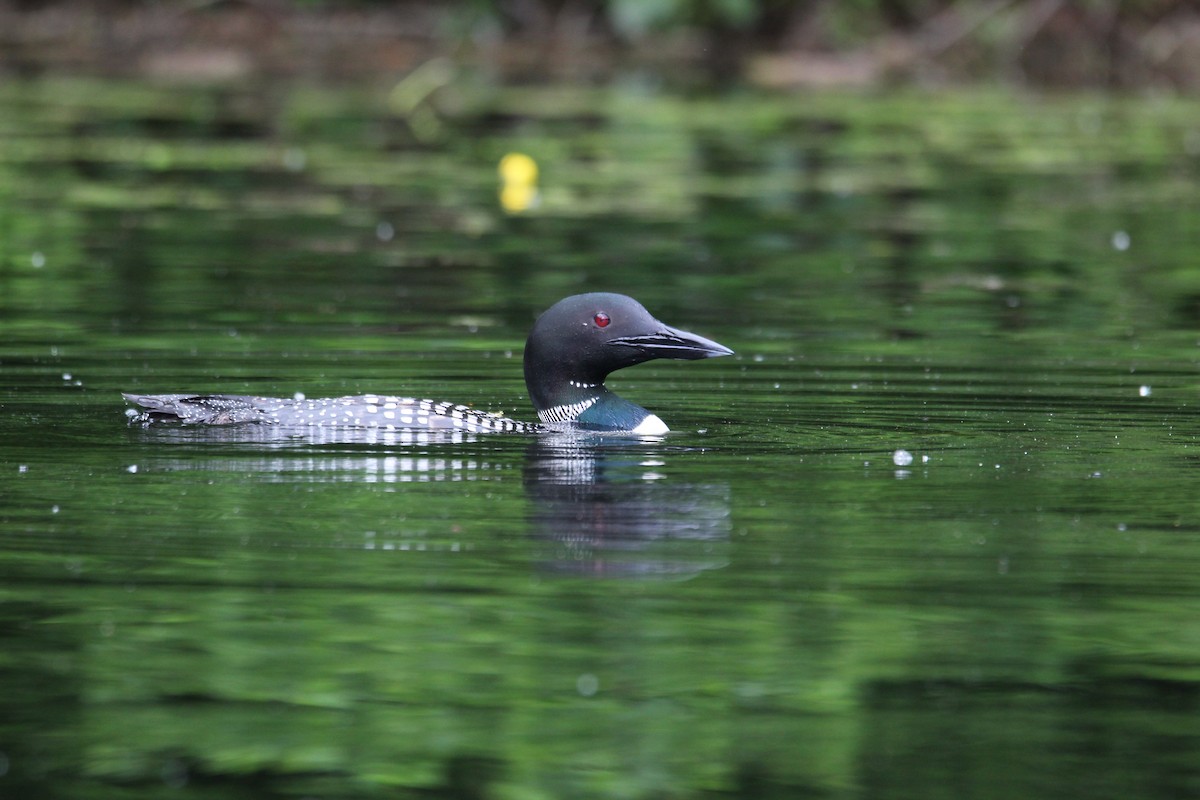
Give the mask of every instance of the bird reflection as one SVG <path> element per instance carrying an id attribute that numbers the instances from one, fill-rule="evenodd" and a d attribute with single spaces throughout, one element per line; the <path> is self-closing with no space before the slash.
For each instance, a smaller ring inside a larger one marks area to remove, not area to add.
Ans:
<path id="1" fill-rule="evenodd" d="M 313 482 L 396 483 L 481 480 L 509 467 L 496 460 L 479 457 L 479 449 L 457 449 L 456 445 L 469 445 L 478 441 L 480 435 L 455 430 L 411 429 L 396 430 L 310 427 L 299 429 L 265 425 L 249 424 L 225 426 L 174 426 L 131 428 L 131 435 L 162 444 L 181 446 L 195 445 L 199 450 L 184 450 L 178 458 L 154 461 L 160 466 L 174 470 L 207 470 L 244 473 L 269 482 Z M 214 450 L 214 443 L 224 447 Z"/>
<path id="2" fill-rule="evenodd" d="M 663 445 L 598 436 L 542 436 L 528 448 L 523 474 L 525 491 L 530 501 L 530 536 L 541 545 L 540 564 L 553 571 L 608 576 L 689 576 L 726 565 L 731 526 L 728 484 L 715 483 L 694 484 L 669 481 L 664 471 L 673 453 Z"/>
<path id="3" fill-rule="evenodd" d="M 610 577 L 689 577 L 727 564 L 731 531 L 729 486 L 720 482 L 693 483 L 674 479 L 672 472 L 695 460 L 697 449 L 670 444 L 661 437 L 642 439 L 625 436 L 566 432 L 541 434 L 527 444 L 522 458 L 515 456 L 508 440 L 457 431 L 344 429 L 304 429 L 301 433 L 273 426 L 248 426 L 133 428 L 129 435 L 181 446 L 170 459 L 155 457 L 147 469 L 196 470 L 241 473 L 267 482 L 342 482 L 390 484 L 501 480 L 520 467 L 528 508 L 526 529 L 538 567 L 552 572 Z"/>

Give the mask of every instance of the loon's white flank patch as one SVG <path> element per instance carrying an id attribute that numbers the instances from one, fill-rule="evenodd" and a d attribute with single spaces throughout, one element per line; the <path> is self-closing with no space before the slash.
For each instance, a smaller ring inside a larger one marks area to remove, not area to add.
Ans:
<path id="1" fill-rule="evenodd" d="M 585 411 L 597 402 L 598 397 L 592 397 L 576 403 L 560 405 L 538 411 L 538 418 L 545 423 L 565 422 L 577 420 Z"/>
<path id="2" fill-rule="evenodd" d="M 654 414 L 650 414 L 632 430 L 632 433 L 640 435 L 660 435 L 669 432 L 669 429 L 661 419 Z"/>

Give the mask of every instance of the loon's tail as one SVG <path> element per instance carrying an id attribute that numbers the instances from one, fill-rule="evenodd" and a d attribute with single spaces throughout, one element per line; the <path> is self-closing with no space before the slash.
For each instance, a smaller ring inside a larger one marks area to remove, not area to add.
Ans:
<path id="1" fill-rule="evenodd" d="M 125 400 L 140 407 L 144 410 L 133 419 L 138 422 L 175 421 L 197 424 L 212 424 L 216 425 L 263 421 L 267 416 L 254 398 L 245 396 L 172 394 L 166 395 L 141 395 L 129 393 L 121 393 Z"/>

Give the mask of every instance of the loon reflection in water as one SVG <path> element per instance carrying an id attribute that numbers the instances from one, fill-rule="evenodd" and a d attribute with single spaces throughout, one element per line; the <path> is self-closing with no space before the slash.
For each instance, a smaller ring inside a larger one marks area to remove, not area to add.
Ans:
<path id="1" fill-rule="evenodd" d="M 672 460 L 691 457 L 699 451 L 689 447 L 576 431 L 542 435 L 526 444 L 523 455 L 482 442 L 487 437 L 450 431 L 323 431 L 329 438 L 287 434 L 275 426 L 169 427 L 130 430 L 169 447 L 152 451 L 161 456 L 138 466 L 138 473 L 207 471 L 263 483 L 353 483 L 378 485 L 383 491 L 405 491 L 408 484 L 492 482 L 497 487 L 484 493 L 511 492 L 516 468 L 527 500 L 524 534 L 532 547 L 532 558 L 541 571 L 602 577 L 687 577 L 726 566 L 731 533 L 729 484 L 711 480 L 705 484 L 681 483 L 669 478 Z M 390 518 L 364 522 L 365 530 L 341 529 L 327 531 L 331 540 L 385 551 L 455 551 L 479 547 L 488 538 L 448 533 L 450 526 L 470 531 L 479 518 L 467 511 L 461 521 L 448 525 L 446 536 L 414 521 L 399 523 Z M 479 494 L 455 490 L 453 504 L 471 503 Z M 395 450 L 386 439 L 404 437 Z M 368 444 L 364 434 L 378 438 Z"/>

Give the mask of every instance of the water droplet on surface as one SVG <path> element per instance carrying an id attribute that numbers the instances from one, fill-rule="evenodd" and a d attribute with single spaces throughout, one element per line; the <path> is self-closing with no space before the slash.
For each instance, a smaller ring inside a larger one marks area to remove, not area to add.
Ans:
<path id="1" fill-rule="evenodd" d="M 1111 242 L 1112 246 L 1115 250 L 1123 252 L 1129 249 L 1131 242 L 1129 234 L 1121 229 L 1112 234 Z"/>
<path id="2" fill-rule="evenodd" d="M 892 458 L 893 462 L 896 466 L 907 466 L 913 463 L 913 456 L 908 450 L 899 449 L 893 452 Z"/>
<path id="3" fill-rule="evenodd" d="M 126 471 L 132 474 L 136 474 L 138 471 L 138 465 L 132 464 L 126 467 Z"/>
<path id="4" fill-rule="evenodd" d="M 379 240 L 383 242 L 391 241 L 394 237 L 395 233 L 394 227 L 389 223 L 384 221 L 377 224 L 376 229 L 376 235 Z"/>
<path id="5" fill-rule="evenodd" d="M 1143 385 L 1139 387 L 1138 393 L 1140 397 L 1147 397 L 1151 396 L 1152 392 L 1152 388 L 1148 385 Z"/>
<path id="6" fill-rule="evenodd" d="M 46 256 L 41 251 L 36 251 L 31 254 L 31 265 L 35 268 L 40 269 L 46 264 Z"/>

